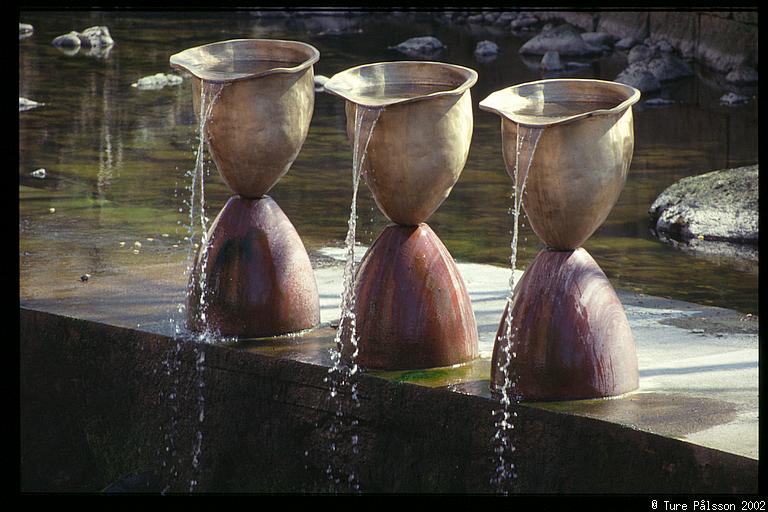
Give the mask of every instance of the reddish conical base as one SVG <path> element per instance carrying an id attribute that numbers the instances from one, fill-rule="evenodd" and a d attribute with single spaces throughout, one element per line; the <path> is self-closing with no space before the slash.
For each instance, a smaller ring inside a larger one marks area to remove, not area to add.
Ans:
<path id="1" fill-rule="evenodd" d="M 356 362 L 363 367 L 381 369 L 411 369 L 446 366 L 468 361 L 478 356 L 477 328 L 468 293 L 452 256 L 428 225 L 422 223 L 417 226 L 389 225 L 380 235 L 369 249 L 360 265 L 357 276 L 355 312 L 359 351 Z M 349 356 L 348 330 L 344 329 L 345 356 Z"/>
<path id="2" fill-rule="evenodd" d="M 618 395 L 638 388 L 638 370 L 634 339 L 622 305 L 606 276 L 586 250 L 580 248 L 573 251 L 541 251 L 529 266 L 516 288 L 512 309 L 513 350 L 518 355 L 510 361 L 510 376 L 517 376 L 516 386 L 509 391 L 523 400 L 561 400 L 595 398 Z M 506 340 L 506 319 L 508 312 L 505 308 L 497 335 L 493 353 L 491 387 L 497 391 L 503 386 L 504 378 L 498 366 L 505 356 L 502 347 Z"/>
<path id="3" fill-rule="evenodd" d="M 233 195 L 213 222 L 208 234 L 207 258 L 202 246 L 198 252 L 190 283 L 187 299 L 188 323 L 190 329 L 200 332 L 208 328 L 224 336 L 236 336 L 241 338 L 268 337 L 294 332 L 317 326 L 320 320 L 319 299 L 314 273 L 307 253 L 295 228 L 274 200 L 267 196 L 257 199 L 248 199 Z M 197 283 L 204 281 L 205 285 L 203 315 L 200 314 L 201 290 Z"/>

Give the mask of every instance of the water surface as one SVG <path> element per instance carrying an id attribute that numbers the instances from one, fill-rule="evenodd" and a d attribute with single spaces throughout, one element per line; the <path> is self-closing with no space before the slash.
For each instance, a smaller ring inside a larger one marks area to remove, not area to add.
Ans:
<path id="1" fill-rule="evenodd" d="M 469 67 L 479 72 L 478 82 L 471 90 L 474 109 L 474 135 L 467 164 L 452 193 L 428 222 L 457 260 L 508 266 L 512 183 L 504 167 L 498 115 L 477 109 L 477 102 L 496 90 L 545 77 L 535 64 L 526 63 L 516 52 L 526 39 L 491 31 L 446 25 L 425 13 L 405 19 L 385 13 L 370 13 L 345 20 L 348 30 L 338 33 L 324 29 L 322 18 L 280 17 L 260 18 L 245 12 L 48 12 L 30 11 L 20 13 L 20 21 L 35 26 L 34 36 L 19 41 L 19 95 L 46 104 L 41 108 L 19 113 L 19 241 L 20 295 L 22 299 L 39 297 L 52 283 L 79 283 L 80 276 L 109 277 L 138 264 L 163 263 L 183 274 L 186 263 L 190 170 L 194 168 L 197 131 L 190 80 L 158 91 L 141 91 L 129 85 L 144 76 L 171 70 L 168 57 L 190 47 L 233 38 L 269 38 L 299 40 L 317 47 L 321 54 L 314 73 L 327 76 L 364 63 L 408 59 L 390 47 L 412 36 L 436 35 L 447 47 L 437 60 Z M 647 208 L 663 189 L 683 177 L 757 162 L 757 99 L 733 109 L 718 104 L 724 90 L 714 76 L 697 69 L 697 77 L 673 82 L 661 94 L 676 103 L 664 108 L 635 107 L 635 152 L 625 189 L 606 222 L 584 245 L 617 288 L 757 313 L 757 264 L 727 259 L 690 255 L 652 237 Z M 308 249 L 343 245 L 349 213 L 352 148 L 346 137 L 345 103 L 333 95 L 318 93 L 308 138 L 290 171 L 270 192 L 294 224 Z M 67 55 L 49 44 L 55 36 L 95 25 L 107 25 L 116 44 L 107 56 Z M 368 246 L 388 222 L 376 207 L 367 187 L 360 187 L 357 240 Z M 615 53 L 576 70 L 570 77 L 612 79 L 625 67 L 626 57 Z M 206 181 L 206 210 L 212 220 L 231 194 L 211 163 Z M 524 269 L 543 246 L 522 216 L 517 266 Z M 498 59 L 480 65 L 472 55 L 477 41 L 493 39 L 502 49 Z M 48 170 L 45 180 L 29 175 L 39 167 Z"/>

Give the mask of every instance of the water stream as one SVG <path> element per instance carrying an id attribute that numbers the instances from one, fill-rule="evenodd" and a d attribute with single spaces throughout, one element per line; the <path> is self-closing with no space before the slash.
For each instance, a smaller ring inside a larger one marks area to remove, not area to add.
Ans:
<path id="1" fill-rule="evenodd" d="M 519 219 L 529 170 L 543 128 L 536 128 L 518 124 L 516 144 L 513 193 L 514 203 L 512 211 L 513 221 L 510 262 L 509 294 L 506 303 L 507 312 L 504 332 L 501 339 L 497 339 L 495 343 L 502 343 L 499 359 L 497 363 L 504 380 L 500 393 L 500 408 L 493 411 L 495 422 L 494 450 L 497 456 L 497 466 L 492 482 L 500 493 L 508 494 L 512 481 L 517 477 L 517 468 L 512 457 L 516 449 L 513 436 L 517 415 L 513 405 L 517 405 L 521 398 L 516 388 L 517 380 L 514 363 L 517 356 L 517 351 L 512 323 L 512 307 L 515 294 L 516 281 L 515 274 L 517 258 Z"/>
<path id="2" fill-rule="evenodd" d="M 353 410 L 360 405 L 357 393 L 357 377 L 359 370 L 356 360 L 358 352 L 355 312 L 355 248 L 357 213 L 357 197 L 364 161 L 373 131 L 382 109 L 373 109 L 356 105 L 353 146 L 353 191 L 345 245 L 346 250 L 343 277 L 343 291 L 341 297 L 341 314 L 333 346 L 330 351 L 332 365 L 326 380 L 330 385 L 329 397 L 335 409 L 335 416 L 329 428 L 330 440 L 330 462 L 325 472 L 337 491 L 342 484 L 355 493 L 361 490 L 354 467 L 354 458 L 359 452 L 359 436 L 357 432 L 357 421 L 346 416 L 344 396 L 348 394 Z M 344 464 L 339 448 L 340 434 L 346 430 L 350 431 L 351 459 Z M 349 341 L 349 346 L 344 346 L 345 339 Z"/>
<path id="3" fill-rule="evenodd" d="M 166 355 L 162 365 L 166 377 L 170 380 L 167 392 L 161 390 L 160 395 L 168 400 L 171 416 L 171 420 L 164 435 L 165 451 L 162 455 L 162 467 L 166 468 L 168 481 L 163 494 L 173 489 L 186 460 L 178 446 L 180 400 L 179 378 L 182 362 L 181 357 L 183 343 L 191 341 L 195 367 L 193 387 L 189 392 L 193 394 L 197 413 L 192 421 L 197 423 L 190 453 L 191 469 L 188 491 L 192 493 L 198 484 L 198 472 L 203 442 L 203 423 L 205 416 L 205 354 L 204 345 L 218 340 L 219 336 L 206 322 L 207 294 L 205 273 L 201 271 L 198 280 L 189 279 L 195 270 L 195 249 L 200 248 L 201 269 L 205 269 L 210 245 L 208 229 L 209 218 L 205 214 L 205 179 L 207 172 L 205 159 L 206 127 L 224 84 L 201 82 L 198 121 L 198 137 L 199 141 L 194 168 L 185 174 L 192 181 L 187 188 L 190 194 L 187 238 L 189 244 L 185 274 L 187 281 L 187 296 L 193 291 L 193 286 L 199 287 L 199 306 L 194 313 L 198 324 L 206 326 L 200 333 L 193 333 L 186 326 L 186 305 L 182 301 L 176 306 L 176 314 L 169 319 L 176 346 Z M 200 242 L 195 242 L 198 225 L 200 233 Z"/>

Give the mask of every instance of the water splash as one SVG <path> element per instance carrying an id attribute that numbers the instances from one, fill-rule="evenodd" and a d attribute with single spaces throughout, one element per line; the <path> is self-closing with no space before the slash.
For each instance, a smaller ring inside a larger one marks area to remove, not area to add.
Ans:
<path id="1" fill-rule="evenodd" d="M 355 307 L 355 246 L 357 215 L 357 195 L 368 146 L 376 123 L 382 110 L 378 108 L 374 109 L 355 105 L 355 116 L 353 150 L 353 191 L 347 235 L 345 241 L 346 253 L 343 277 L 343 291 L 341 297 L 341 315 L 333 346 L 330 351 L 332 365 L 325 380 L 330 386 L 329 398 L 335 407 L 335 415 L 329 428 L 331 442 L 329 446 L 330 462 L 326 469 L 327 476 L 337 491 L 343 484 L 349 491 L 360 492 L 360 486 L 353 466 L 344 471 L 341 455 L 337 445 L 341 432 L 348 429 L 351 433 L 350 442 L 352 456 L 358 455 L 359 448 L 359 437 L 357 433 L 358 420 L 346 421 L 343 396 L 349 394 L 353 410 L 360 405 L 357 390 L 357 377 L 359 370 L 356 360 L 358 353 L 358 339 L 356 330 Z M 344 339 L 348 339 L 350 346 L 344 347 Z M 346 356 L 346 364 L 342 357 L 343 352 Z"/>
<path id="2" fill-rule="evenodd" d="M 497 364 L 504 381 L 500 391 L 500 408 L 492 411 L 496 420 L 494 424 L 497 430 L 493 439 L 497 461 L 496 471 L 491 481 L 500 493 L 508 494 L 513 480 L 517 478 L 517 468 L 511 455 L 516 451 L 512 435 L 517 419 L 517 413 L 512 406 L 519 404 L 521 397 L 517 390 L 517 377 L 513 361 L 518 357 L 512 318 L 512 307 L 516 285 L 515 271 L 516 267 L 520 211 L 522 206 L 529 169 L 543 128 L 530 127 L 518 124 L 516 144 L 516 151 L 513 192 L 514 204 L 512 211 L 513 221 L 510 262 L 511 270 L 509 281 L 509 292 L 506 302 L 507 313 L 504 333 L 495 341 L 502 344 Z"/>

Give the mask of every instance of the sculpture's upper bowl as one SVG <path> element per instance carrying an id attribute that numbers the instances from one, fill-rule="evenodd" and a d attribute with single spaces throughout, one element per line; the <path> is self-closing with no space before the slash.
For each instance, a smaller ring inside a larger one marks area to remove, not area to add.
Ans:
<path id="1" fill-rule="evenodd" d="M 238 39 L 208 44 L 183 51 L 170 57 L 171 66 L 188 71 L 193 75 L 192 84 L 193 104 L 199 120 L 204 123 L 210 152 L 225 182 L 236 193 L 247 198 L 256 198 L 266 194 L 288 170 L 300 151 L 307 135 L 314 108 L 314 64 L 319 58 L 319 50 L 302 42 L 264 39 Z M 209 114 L 205 116 L 200 111 L 204 96 L 210 96 Z"/>
<path id="2" fill-rule="evenodd" d="M 319 60 L 319 51 L 312 46 L 301 42 L 269 39 L 236 39 L 212 43 L 187 49 L 170 57 L 171 66 L 183 69 L 200 79 L 209 82 L 229 82 L 279 73 L 297 73 L 308 68 Z"/>
<path id="3" fill-rule="evenodd" d="M 446 198 L 459 177 L 468 156 L 473 127 L 470 87 L 477 81 L 477 72 L 469 68 L 438 62 L 396 61 L 370 64 L 354 67 L 336 74 L 325 83 L 325 90 L 346 100 L 347 132 L 354 145 L 356 130 L 361 137 L 363 132 L 355 127 L 359 109 L 380 111 L 369 141 L 362 166 L 362 172 L 378 206 L 388 218 L 399 224 L 416 225 L 427 220 Z"/>
<path id="4" fill-rule="evenodd" d="M 481 108 L 501 115 L 502 148 L 507 170 L 517 182 L 519 155 L 532 155 L 523 204 L 532 229 L 552 249 L 571 250 L 581 246 L 606 219 L 619 197 L 625 183 L 634 148 L 634 138 L 632 105 L 641 97 L 638 90 L 620 83 L 587 79 L 552 79 L 521 84 L 494 92 L 480 103 Z M 531 136 L 540 129 L 538 143 L 532 148 Z"/>
<path id="5" fill-rule="evenodd" d="M 444 96 L 460 96 L 477 81 L 477 72 L 466 67 L 438 62 L 424 61 L 395 61 L 361 65 L 345 70 L 331 77 L 324 85 L 325 90 L 361 106 L 377 108 Z"/>
<path id="6" fill-rule="evenodd" d="M 616 82 L 588 79 L 546 79 L 512 86 L 492 93 L 479 104 L 481 109 L 496 113 L 518 124 L 535 127 L 545 127 L 574 121 L 597 115 L 614 115 L 622 112 L 638 101 L 641 93 L 635 88 Z"/>

